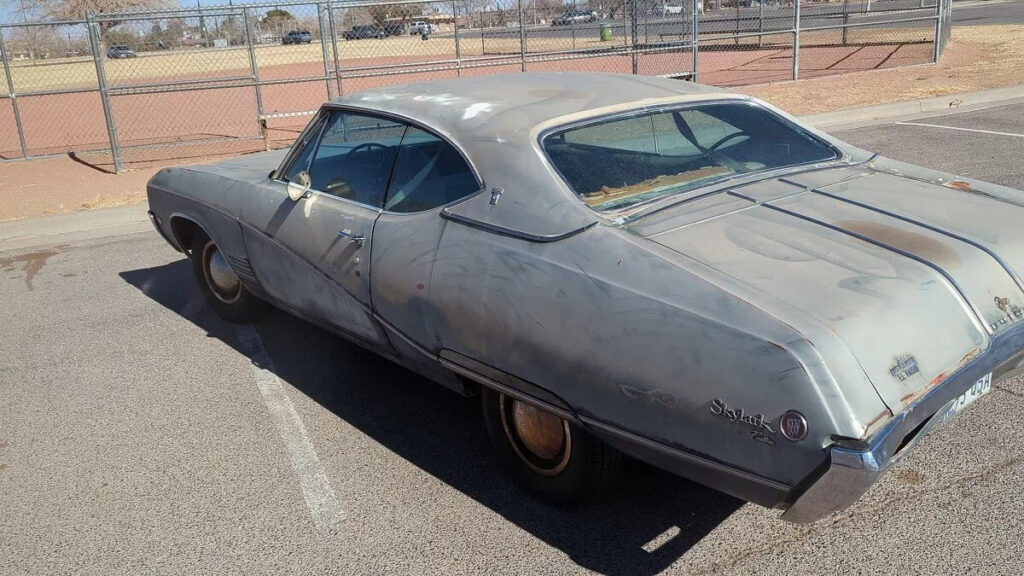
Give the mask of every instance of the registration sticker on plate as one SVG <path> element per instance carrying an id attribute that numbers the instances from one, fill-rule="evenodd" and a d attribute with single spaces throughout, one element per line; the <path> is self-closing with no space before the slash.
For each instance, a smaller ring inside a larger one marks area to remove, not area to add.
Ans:
<path id="1" fill-rule="evenodd" d="M 991 390 L 991 384 L 992 374 L 990 373 L 980 379 L 970 388 L 958 397 L 948 404 L 945 412 L 942 417 L 943 421 L 950 420 L 963 411 L 966 407 Z"/>

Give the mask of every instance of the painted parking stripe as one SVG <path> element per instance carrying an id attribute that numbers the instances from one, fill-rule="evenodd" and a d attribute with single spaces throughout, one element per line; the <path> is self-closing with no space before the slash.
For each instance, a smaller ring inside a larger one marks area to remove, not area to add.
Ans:
<path id="1" fill-rule="evenodd" d="M 1024 134 L 993 131 L 978 129 L 973 129 L 924 123 L 916 122 L 897 122 L 898 125 L 905 125 L 926 127 L 962 131 L 968 132 L 1011 137 L 1024 138 Z"/>
<path id="2" fill-rule="evenodd" d="M 274 368 L 272 361 L 266 352 L 261 338 L 253 326 L 238 326 L 236 332 L 243 352 L 251 359 L 254 378 L 274 424 L 285 445 L 290 458 L 293 471 L 299 482 L 303 496 L 315 524 L 320 528 L 332 526 L 344 520 L 344 513 L 301 419 L 294 407 L 281 382 L 273 372 Z"/>

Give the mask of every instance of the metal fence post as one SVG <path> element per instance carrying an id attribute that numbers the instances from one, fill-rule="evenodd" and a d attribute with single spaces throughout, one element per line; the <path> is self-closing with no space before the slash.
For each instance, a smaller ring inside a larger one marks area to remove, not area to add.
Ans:
<path id="1" fill-rule="evenodd" d="M 794 0 L 794 25 L 793 32 L 794 36 L 793 57 L 792 80 L 799 80 L 800 38 L 800 6 L 801 0 Z"/>
<path id="2" fill-rule="evenodd" d="M 517 0 L 520 37 L 521 59 L 521 71 L 526 73 L 526 34 L 524 18 L 524 12 L 522 2 L 522 0 Z"/>
<path id="3" fill-rule="evenodd" d="M 762 36 L 759 34 L 763 33 L 763 25 L 764 11 L 763 13 L 764 0 L 760 0 L 758 4 L 759 12 L 759 26 L 758 47 L 761 48 L 763 41 Z"/>
<path id="4" fill-rule="evenodd" d="M 739 36 L 740 32 L 740 6 L 741 2 L 738 0 L 736 0 L 735 30 L 734 41 L 736 45 L 739 45 L 740 40 Z"/>
<path id="5" fill-rule="evenodd" d="M 456 68 L 457 76 L 461 76 L 461 54 L 459 30 L 458 17 L 457 0 L 452 0 L 452 7 L 454 35 L 455 48 Z"/>
<path id="6" fill-rule="evenodd" d="M 933 51 L 932 63 L 938 63 L 941 52 L 940 45 L 942 33 L 942 11 L 941 9 L 942 1 L 938 0 L 936 3 Z"/>
<path id="7" fill-rule="evenodd" d="M 332 84 L 330 78 L 330 58 L 328 52 L 327 38 L 324 33 L 325 30 L 324 5 L 320 3 L 316 3 L 318 24 L 320 31 L 322 54 L 323 68 L 328 100 L 333 99 L 332 90 Z"/>
<path id="8" fill-rule="evenodd" d="M 23 158 L 28 158 L 28 152 L 18 104 L 8 58 L 8 52 L 5 46 L 3 38 L 3 29 L 0 27 L 0 58 L 2 58 L 4 71 L 8 90 L 8 95 L 11 102 L 15 122 Z"/>
<path id="9" fill-rule="evenodd" d="M 691 40 L 692 46 L 692 70 L 692 80 L 698 83 L 699 57 L 699 22 L 698 5 L 704 0 L 692 0 L 692 36 Z"/>
<path id="10" fill-rule="evenodd" d="M 848 42 L 848 0 L 843 0 L 843 20 L 842 39 L 842 43 L 845 47 Z"/>
<path id="11" fill-rule="evenodd" d="M 258 65 L 255 52 L 255 41 L 252 28 L 252 16 L 250 7 L 243 7 L 243 16 L 246 42 L 250 64 L 250 73 L 252 77 L 257 111 L 257 118 L 260 134 L 264 140 L 265 147 L 268 151 L 270 146 L 263 106 L 261 87 L 259 78 Z"/>
<path id="12" fill-rule="evenodd" d="M 636 4 L 638 0 L 626 0 L 629 5 L 631 50 L 632 72 L 634 75 L 638 74 L 638 64 L 637 43 L 638 38 L 637 15 Z"/>
<path id="13" fill-rule="evenodd" d="M 90 45 L 97 74 L 98 86 L 107 129 L 114 169 L 115 173 L 121 173 L 123 169 L 118 138 L 106 80 L 104 67 L 100 50 L 99 24 L 94 21 L 92 15 L 87 12 L 86 19 Z"/>
<path id="14" fill-rule="evenodd" d="M 339 96 L 343 94 L 342 78 L 336 26 L 331 0 L 327 0 L 327 13 L 331 34 L 331 40 L 333 53 L 335 76 L 337 91 Z"/>

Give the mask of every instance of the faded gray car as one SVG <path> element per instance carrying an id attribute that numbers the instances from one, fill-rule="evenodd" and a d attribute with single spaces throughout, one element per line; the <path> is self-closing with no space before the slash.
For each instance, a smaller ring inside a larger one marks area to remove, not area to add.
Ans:
<path id="1" fill-rule="evenodd" d="M 1015 190 L 895 162 L 842 143 L 753 98 L 681 81 L 637 76 L 562 73 L 466 78 L 377 89 L 326 103 L 290 150 L 159 172 L 148 184 L 150 214 L 161 236 L 190 258 L 201 290 L 217 314 L 234 321 L 249 319 L 265 301 L 314 322 L 462 394 L 480 394 L 486 427 L 499 459 L 519 481 L 547 500 L 565 503 L 597 494 L 611 481 L 624 453 L 751 502 L 786 510 L 783 519 L 814 522 L 854 502 L 933 425 L 946 421 L 1024 364 L 1024 194 Z"/>

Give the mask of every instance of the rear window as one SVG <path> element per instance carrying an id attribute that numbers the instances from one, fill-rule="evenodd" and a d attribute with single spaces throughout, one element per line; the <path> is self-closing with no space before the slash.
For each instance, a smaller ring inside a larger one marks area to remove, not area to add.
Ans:
<path id="1" fill-rule="evenodd" d="M 591 208 L 600 212 L 620 212 L 663 197 L 688 191 L 737 175 L 836 159 L 838 153 L 823 141 L 762 107 L 747 102 L 724 102 L 661 110 L 623 117 L 610 118 L 554 132 L 543 139 L 543 150 L 571 188 Z"/>

